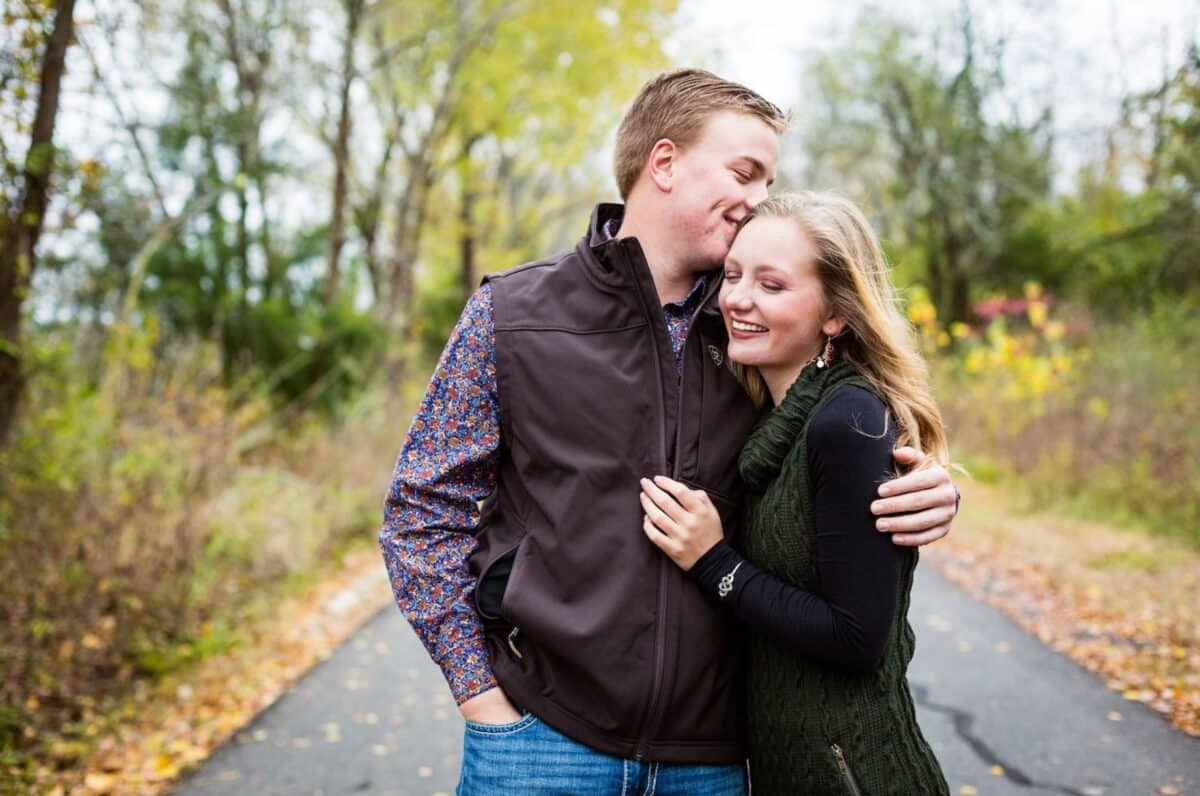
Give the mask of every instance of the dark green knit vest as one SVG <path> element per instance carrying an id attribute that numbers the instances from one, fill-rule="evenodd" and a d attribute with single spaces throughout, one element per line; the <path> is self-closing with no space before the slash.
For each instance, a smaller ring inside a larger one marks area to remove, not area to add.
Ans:
<path id="1" fill-rule="evenodd" d="M 917 552 L 906 550 L 897 615 L 881 666 L 870 674 L 849 673 L 796 656 L 759 632 L 751 635 L 747 694 L 753 792 L 759 794 L 835 794 L 842 796 L 893 794 L 947 794 L 949 789 L 932 752 L 918 727 L 905 672 L 914 650 L 914 636 L 906 618 Z M 796 587 L 820 594 L 806 436 L 809 423 L 837 387 L 850 383 L 875 392 L 847 361 L 839 361 L 824 370 L 808 365 L 780 403 L 757 425 L 738 460 L 746 487 L 748 517 L 741 546 L 748 560 Z"/>

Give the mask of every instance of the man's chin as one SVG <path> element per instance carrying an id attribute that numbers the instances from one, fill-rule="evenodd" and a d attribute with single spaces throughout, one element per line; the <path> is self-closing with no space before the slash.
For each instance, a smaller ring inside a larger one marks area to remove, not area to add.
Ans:
<path id="1" fill-rule="evenodd" d="M 718 245 L 711 249 L 703 259 L 701 266 L 698 270 L 705 271 L 710 271 L 716 268 L 723 267 L 725 259 L 729 251 L 729 247 Z"/>

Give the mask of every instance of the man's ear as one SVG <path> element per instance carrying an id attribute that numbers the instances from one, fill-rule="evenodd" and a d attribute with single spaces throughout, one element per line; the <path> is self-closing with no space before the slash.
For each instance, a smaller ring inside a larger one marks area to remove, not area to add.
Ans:
<path id="1" fill-rule="evenodd" d="M 669 139 L 664 138 L 657 141 L 651 150 L 647 161 L 646 174 L 658 190 L 668 194 L 672 189 L 675 163 L 679 150 L 675 143 Z"/>

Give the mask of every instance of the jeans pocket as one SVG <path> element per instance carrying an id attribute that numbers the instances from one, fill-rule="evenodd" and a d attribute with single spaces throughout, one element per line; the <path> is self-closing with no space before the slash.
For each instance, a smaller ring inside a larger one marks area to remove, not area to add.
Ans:
<path id="1" fill-rule="evenodd" d="M 531 713 L 527 713 L 516 721 L 498 725 L 485 724 L 471 721 L 465 721 L 466 729 L 469 733 L 486 736 L 505 736 L 517 733 L 529 727 L 537 721 L 537 717 Z"/>

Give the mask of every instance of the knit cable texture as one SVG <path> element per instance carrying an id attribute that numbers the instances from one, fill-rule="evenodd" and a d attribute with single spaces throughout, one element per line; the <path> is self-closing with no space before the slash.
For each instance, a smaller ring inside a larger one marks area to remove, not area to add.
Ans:
<path id="1" fill-rule="evenodd" d="M 760 633 L 751 633 L 747 694 L 753 788 L 756 794 L 869 795 L 948 794 L 949 790 L 938 763 L 919 728 L 905 674 L 914 650 L 914 634 L 906 618 L 917 553 L 909 549 L 901 580 L 898 611 L 880 668 L 869 674 L 852 674 L 799 658 Z M 747 488 L 748 518 L 742 544 L 747 560 L 800 588 L 820 593 L 806 435 L 809 422 L 840 385 L 853 384 L 875 392 L 849 362 L 842 360 L 823 370 L 807 366 L 779 404 L 755 428 L 738 461 Z M 838 746 L 844 760 L 839 760 L 833 746 Z"/>

